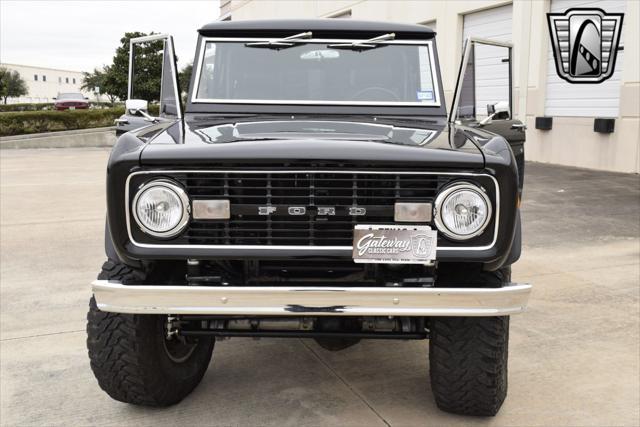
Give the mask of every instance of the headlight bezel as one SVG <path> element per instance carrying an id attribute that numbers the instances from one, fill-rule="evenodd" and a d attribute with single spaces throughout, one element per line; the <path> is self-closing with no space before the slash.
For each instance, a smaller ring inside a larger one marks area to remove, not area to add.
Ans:
<path id="1" fill-rule="evenodd" d="M 190 200 L 185 190 L 177 183 L 169 179 L 156 179 L 146 182 L 138 187 L 137 191 L 132 201 L 131 210 L 133 217 L 140 230 L 146 234 L 161 239 L 168 239 L 176 236 L 183 232 L 190 220 Z M 163 187 L 174 193 L 178 198 L 181 204 L 181 217 L 176 226 L 164 232 L 159 232 L 151 229 L 145 225 L 138 215 L 138 201 L 143 194 L 156 187 Z"/>
<path id="2" fill-rule="evenodd" d="M 489 196 L 485 190 L 481 186 L 465 181 L 460 181 L 450 184 L 437 194 L 434 204 L 434 221 L 439 232 L 448 238 L 455 241 L 467 241 L 483 234 L 491 222 L 493 215 L 493 205 Z M 454 232 L 447 227 L 442 217 L 443 205 L 447 199 L 456 193 L 463 190 L 472 192 L 480 196 L 486 205 L 487 212 L 486 217 L 483 223 L 475 232 L 468 234 L 459 234 Z"/>

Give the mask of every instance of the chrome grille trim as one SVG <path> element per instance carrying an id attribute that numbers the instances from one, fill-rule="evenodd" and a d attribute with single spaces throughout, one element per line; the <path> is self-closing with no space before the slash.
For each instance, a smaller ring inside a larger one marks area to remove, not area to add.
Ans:
<path id="1" fill-rule="evenodd" d="M 180 170 L 153 170 L 137 171 L 130 174 L 125 183 L 125 216 L 128 235 L 129 239 L 133 245 L 142 248 L 188 249 L 192 248 L 207 249 L 237 249 L 256 250 L 267 249 L 275 251 L 294 250 L 302 252 L 307 251 L 352 251 L 352 246 L 320 246 L 298 245 L 204 245 L 182 244 L 153 244 L 137 242 L 134 238 L 131 231 L 130 192 L 130 182 L 133 176 L 160 174 L 166 177 L 172 174 L 210 174 L 214 173 L 227 174 L 237 173 L 246 174 L 290 174 L 313 173 L 350 174 L 407 175 L 430 175 L 460 177 L 488 177 L 494 183 L 495 193 L 495 216 L 494 235 L 490 244 L 483 246 L 439 246 L 437 251 L 479 251 L 491 249 L 497 241 L 499 224 L 500 208 L 500 194 L 498 182 L 493 176 L 486 173 L 462 172 L 445 172 L 425 171 L 421 172 L 405 171 L 385 171 L 361 170 L 357 171 L 349 170 L 290 170 Z"/>

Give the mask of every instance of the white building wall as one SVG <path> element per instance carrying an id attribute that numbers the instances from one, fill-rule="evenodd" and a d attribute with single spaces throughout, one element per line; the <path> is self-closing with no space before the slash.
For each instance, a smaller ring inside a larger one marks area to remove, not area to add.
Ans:
<path id="1" fill-rule="evenodd" d="M 608 110 L 616 116 L 615 133 L 601 134 L 593 132 L 594 111 L 554 111 L 553 129 L 549 131 L 535 130 L 535 117 L 544 116 L 547 105 L 548 57 L 550 43 L 546 17 L 551 7 L 551 0 L 458 0 L 454 1 L 436 0 L 431 1 L 413 0 L 324 0 L 290 1 L 266 0 L 231 0 L 221 2 L 220 15 L 230 16 L 231 20 L 254 19 L 328 17 L 350 11 L 352 19 L 358 19 L 421 23 L 435 23 L 438 32 L 437 39 L 446 100 L 450 106 L 461 54 L 465 15 L 512 4 L 512 40 L 514 44 L 514 108 L 516 116 L 527 123 L 526 157 L 530 160 L 598 169 L 626 172 L 640 172 L 640 0 L 614 0 L 617 8 L 623 7 L 625 14 L 623 27 L 624 47 L 623 60 L 620 64 L 619 81 L 614 83 L 619 89 L 618 110 Z M 588 7 L 608 7 L 606 1 L 584 0 L 573 0 L 573 2 L 589 3 Z M 554 9 L 559 8 L 559 0 L 554 0 Z M 555 96 L 550 93 L 549 101 Z"/>
<path id="2" fill-rule="evenodd" d="M 24 65 L 0 63 L 0 67 L 4 67 L 12 71 L 17 71 L 27 84 L 28 94 L 18 98 L 8 98 L 7 103 L 40 103 L 53 102 L 53 98 L 59 93 L 64 93 L 71 92 L 75 93 L 80 92 L 91 99 L 95 100 L 94 94 L 80 90 L 83 76 L 82 72 Z"/>

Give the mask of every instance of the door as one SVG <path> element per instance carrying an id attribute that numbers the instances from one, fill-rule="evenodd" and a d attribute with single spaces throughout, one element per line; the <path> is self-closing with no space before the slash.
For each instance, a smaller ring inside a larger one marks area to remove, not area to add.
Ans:
<path id="1" fill-rule="evenodd" d="M 164 34 L 153 35 L 130 39 L 130 48 L 128 94 L 128 99 L 143 99 L 151 103 L 159 102 L 159 118 L 170 119 L 182 119 L 182 109 L 178 79 L 177 63 L 172 36 Z M 153 73 L 149 70 L 158 71 L 158 66 L 161 71 L 159 80 L 157 80 L 157 72 Z"/>
<path id="2" fill-rule="evenodd" d="M 519 120 L 513 117 L 512 47 L 510 43 L 472 38 L 468 38 L 465 44 L 454 98 L 449 118 L 450 122 L 457 122 L 501 135 L 509 142 L 516 158 L 519 172 L 519 185 L 522 189 L 524 173 L 524 147 L 526 126 Z"/>

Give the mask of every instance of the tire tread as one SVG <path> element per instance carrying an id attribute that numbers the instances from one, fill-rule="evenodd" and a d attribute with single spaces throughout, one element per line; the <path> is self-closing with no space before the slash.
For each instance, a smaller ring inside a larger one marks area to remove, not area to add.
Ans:
<path id="1" fill-rule="evenodd" d="M 465 415 L 492 416 L 496 414 L 504 402 L 507 393 L 509 322 L 509 316 L 499 317 L 439 317 L 430 319 L 430 348 L 429 352 L 431 383 L 437 406 L 444 411 Z M 511 280 L 511 267 L 506 267 L 492 272 L 483 271 L 478 274 L 469 274 L 471 270 L 455 272 L 444 279 L 459 284 L 461 277 L 474 284 L 486 287 L 498 287 Z"/>
<path id="2" fill-rule="evenodd" d="M 170 384 L 162 379 L 161 374 L 158 370 L 159 365 L 149 358 L 149 347 L 152 339 L 150 325 L 155 323 L 150 321 L 151 315 L 140 315 L 104 312 L 99 310 L 93 296 L 90 301 L 87 317 L 87 345 L 91 368 L 101 388 L 115 400 L 133 404 L 149 406 L 167 406 L 177 403 L 190 393 L 200 381 L 208 365 L 213 347 L 213 342 L 206 343 L 194 363 L 203 364 L 197 367 L 197 372 L 179 384 Z M 104 280 L 117 280 L 124 284 L 143 281 L 145 277 L 145 273 L 109 259 L 104 265 L 98 278 Z"/>
<path id="3" fill-rule="evenodd" d="M 438 407 L 448 412 L 468 415 L 493 416 L 498 412 L 506 396 L 507 386 L 508 334 L 509 317 L 477 317 L 441 318 L 432 321 L 432 334 L 430 342 L 430 363 L 432 388 Z"/>

